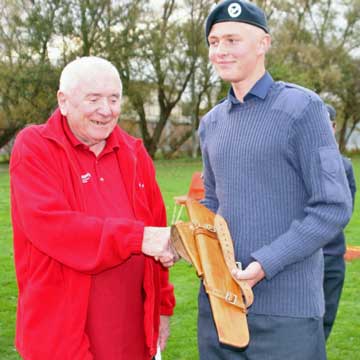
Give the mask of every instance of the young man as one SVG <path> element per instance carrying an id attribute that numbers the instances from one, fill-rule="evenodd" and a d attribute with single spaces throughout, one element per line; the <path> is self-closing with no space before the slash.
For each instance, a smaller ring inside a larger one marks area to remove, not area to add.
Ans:
<path id="1" fill-rule="evenodd" d="M 85 57 L 73 61 L 65 67 L 61 75 L 58 96 L 59 107 L 45 124 L 27 127 L 18 136 L 12 153 L 10 166 L 12 215 L 16 272 L 19 290 L 17 314 L 16 348 L 24 359 L 49 360 L 113 360 L 130 359 L 149 360 L 156 352 L 158 341 L 163 350 L 169 333 L 169 316 L 173 313 L 174 302 L 173 287 L 168 281 L 168 272 L 154 257 L 169 260 L 168 244 L 170 232 L 166 225 L 166 216 L 163 201 L 155 179 L 154 167 L 141 141 L 126 134 L 117 124 L 120 111 L 122 85 L 117 69 L 106 60 L 95 57 Z"/>
<path id="2" fill-rule="evenodd" d="M 351 198 L 340 156 L 328 120 L 325 106 L 316 94 L 299 86 L 282 82 L 275 82 L 265 68 L 265 56 L 271 44 L 266 18 L 262 10 L 251 2 L 228 0 L 222 2 L 213 9 L 206 22 L 206 40 L 209 45 L 209 58 L 221 78 L 231 84 L 228 97 L 209 112 L 201 121 L 199 132 L 203 157 L 205 193 L 204 205 L 220 214 L 227 220 L 234 243 L 236 260 L 242 262 L 243 270 L 234 270 L 234 277 L 246 280 L 253 288 L 255 301 L 249 310 L 250 345 L 245 349 L 230 349 L 219 344 L 210 309 L 208 298 L 202 286 L 199 295 L 198 338 L 200 360 L 227 359 L 264 359 L 321 360 L 326 358 L 322 318 L 324 311 L 322 247 L 339 233 L 349 219 L 351 212 Z"/>
<path id="3" fill-rule="evenodd" d="M 345 278 L 345 264 L 344 255 L 346 250 L 346 246 L 344 232 L 342 231 L 323 248 L 324 258 L 324 285 L 325 307 L 325 312 L 323 321 L 324 327 L 325 339 L 327 340 L 334 324 Z M 350 160 L 342 155 L 342 160 L 352 197 L 352 203 L 354 204 L 356 189 L 355 179 L 352 165 Z M 336 116 L 336 110 L 329 104 L 325 104 L 328 112 L 334 135 L 336 134 L 336 124 L 335 120 Z"/>

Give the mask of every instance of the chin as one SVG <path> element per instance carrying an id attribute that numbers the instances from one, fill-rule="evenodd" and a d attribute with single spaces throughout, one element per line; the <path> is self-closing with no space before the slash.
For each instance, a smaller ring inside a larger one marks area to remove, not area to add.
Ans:
<path id="1" fill-rule="evenodd" d="M 110 134 L 111 133 L 107 131 L 107 132 L 98 133 L 94 133 L 91 135 L 91 139 L 96 142 L 100 142 L 106 140 Z"/>
<path id="2" fill-rule="evenodd" d="M 232 83 L 236 83 L 239 82 L 239 79 L 235 78 L 234 79 L 231 75 L 227 76 L 221 76 L 220 74 L 221 79 L 226 82 Z"/>
<path id="3" fill-rule="evenodd" d="M 234 77 L 234 73 L 233 72 L 225 71 L 219 71 L 218 74 L 221 79 L 227 82 L 236 82 L 240 80 L 236 77 Z"/>

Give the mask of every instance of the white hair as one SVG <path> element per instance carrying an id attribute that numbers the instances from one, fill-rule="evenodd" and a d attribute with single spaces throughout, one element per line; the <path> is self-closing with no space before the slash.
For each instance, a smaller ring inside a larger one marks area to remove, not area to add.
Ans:
<path id="1" fill-rule="evenodd" d="M 94 73 L 95 69 L 98 71 L 101 70 L 113 73 L 114 77 L 119 78 L 120 90 L 120 96 L 122 93 L 122 84 L 119 73 L 115 66 L 110 62 L 104 58 L 93 56 L 88 56 L 86 57 L 81 57 L 74 60 L 67 64 L 62 71 L 60 78 L 59 85 L 59 90 L 63 92 L 69 92 L 76 87 L 77 84 L 90 74 Z"/>

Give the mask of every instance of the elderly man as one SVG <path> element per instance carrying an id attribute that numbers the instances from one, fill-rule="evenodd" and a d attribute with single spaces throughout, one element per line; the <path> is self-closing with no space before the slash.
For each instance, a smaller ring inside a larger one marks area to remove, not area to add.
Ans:
<path id="1" fill-rule="evenodd" d="M 18 135 L 12 152 L 10 168 L 11 184 L 11 198 L 16 270 L 19 292 L 17 313 L 16 346 L 23 359 L 50 360 L 89 360 L 152 359 L 159 344 L 163 350 L 169 333 L 169 319 L 175 303 L 172 286 L 168 281 L 168 272 L 156 259 L 171 259 L 168 248 L 169 235 L 163 201 L 155 179 L 154 167 L 141 141 L 128 135 L 117 126 L 120 109 L 122 86 L 118 72 L 114 66 L 106 60 L 95 57 L 84 57 L 69 63 L 62 72 L 57 96 L 59 108 L 54 112 L 45 124 L 27 127 Z"/>
<path id="2" fill-rule="evenodd" d="M 227 0 L 218 4 L 211 12 L 206 23 L 206 37 L 209 47 L 209 59 L 220 77 L 231 84 L 228 97 L 212 109 L 201 121 L 199 132 L 203 157 L 205 194 L 204 204 L 210 209 L 220 214 L 227 220 L 234 243 L 236 260 L 242 263 L 244 270 L 234 269 L 233 275 L 248 282 L 253 288 L 255 301 L 249 310 L 250 345 L 245 349 L 231 349 L 219 344 L 206 293 L 201 286 L 199 298 L 198 337 L 200 360 L 226 359 L 323 360 L 326 356 L 322 317 L 324 313 L 324 297 L 322 289 L 323 271 L 322 247 L 339 233 L 349 219 L 351 212 L 351 198 L 339 152 L 330 128 L 325 106 L 319 97 L 309 90 L 289 83 L 275 82 L 265 68 L 265 56 L 272 42 L 264 12 L 253 3 L 237 0 Z"/>

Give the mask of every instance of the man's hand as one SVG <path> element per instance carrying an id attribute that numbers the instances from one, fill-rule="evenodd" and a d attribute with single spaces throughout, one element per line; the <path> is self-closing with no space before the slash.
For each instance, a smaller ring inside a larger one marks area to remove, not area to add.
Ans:
<path id="1" fill-rule="evenodd" d="M 144 227 L 144 233 L 142 247 L 142 252 L 147 255 L 152 256 L 156 258 L 156 260 L 160 259 L 164 259 L 164 263 L 169 263 L 171 258 L 173 260 L 173 255 L 170 249 L 169 243 L 170 239 L 170 227 Z"/>
<path id="2" fill-rule="evenodd" d="M 156 258 L 156 260 L 159 260 L 164 267 L 169 267 L 173 266 L 176 260 L 175 256 L 171 253 L 171 255 L 163 256 L 159 258 Z"/>
<path id="3" fill-rule="evenodd" d="M 266 276 L 260 263 L 256 261 L 255 262 L 251 262 L 247 267 L 246 269 L 242 270 L 236 269 L 232 270 L 232 275 L 236 277 L 239 280 L 243 280 L 247 281 L 250 286 L 253 287 Z"/>
<path id="4" fill-rule="evenodd" d="M 170 334 L 170 318 L 171 317 L 162 315 L 161 314 L 160 319 L 159 339 L 158 341 L 160 348 L 160 349 L 162 352 L 165 348 L 167 341 L 168 338 Z"/>

